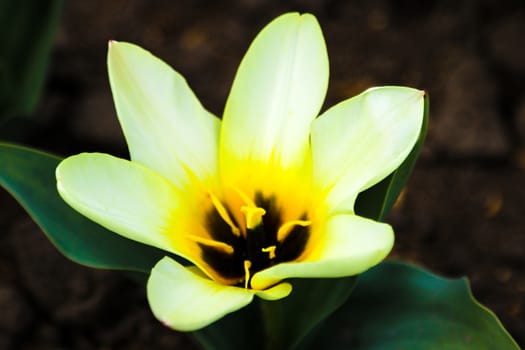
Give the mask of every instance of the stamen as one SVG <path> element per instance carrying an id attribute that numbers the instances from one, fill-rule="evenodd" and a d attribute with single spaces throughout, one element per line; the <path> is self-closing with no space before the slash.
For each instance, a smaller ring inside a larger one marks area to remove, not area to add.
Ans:
<path id="1" fill-rule="evenodd" d="M 213 240 L 198 236 L 192 235 L 186 235 L 185 238 L 189 239 L 201 244 L 211 247 L 215 248 L 227 254 L 233 254 L 235 249 L 231 246 L 225 243 L 218 241 Z"/>
<path id="2" fill-rule="evenodd" d="M 262 216 L 266 214 L 266 210 L 257 206 L 250 197 L 237 188 L 233 186 L 230 187 L 238 194 L 245 205 L 241 207 L 241 212 L 245 215 L 246 221 L 246 229 L 252 229 L 256 227 L 260 224 L 262 220 Z"/>
<path id="3" fill-rule="evenodd" d="M 269 259 L 274 259 L 276 256 L 276 252 L 275 254 L 276 248 L 276 246 L 274 245 L 264 248 L 262 248 L 262 252 L 265 253 L 269 253 Z"/>
<path id="4" fill-rule="evenodd" d="M 249 260 L 244 260 L 244 267 L 245 277 L 245 281 L 244 285 L 245 289 L 248 289 L 250 280 L 250 269 L 252 264 L 251 263 Z"/>
<path id="5" fill-rule="evenodd" d="M 311 225 L 311 221 L 305 220 L 293 220 L 286 222 L 283 225 L 282 224 L 278 230 L 277 235 L 277 241 L 282 242 L 291 231 L 292 230 L 294 226 L 300 226 L 305 227 Z"/>
<path id="6" fill-rule="evenodd" d="M 265 215 L 266 211 L 262 208 L 258 207 L 254 207 L 242 206 L 241 208 L 241 212 L 244 213 L 246 220 L 246 228 L 249 229 L 253 229 L 258 226 L 261 222 L 262 220 L 262 216 Z"/>
<path id="7" fill-rule="evenodd" d="M 230 227 L 232 231 L 232 233 L 239 237 L 241 234 L 239 228 L 235 225 L 230 217 L 228 212 L 227 210 L 216 196 L 210 192 L 208 193 L 209 195 L 211 200 L 217 211 L 221 217 Z"/>

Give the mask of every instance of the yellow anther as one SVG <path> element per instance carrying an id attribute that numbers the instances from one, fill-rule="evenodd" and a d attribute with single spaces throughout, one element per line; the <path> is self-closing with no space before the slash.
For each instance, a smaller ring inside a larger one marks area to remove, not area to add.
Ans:
<path id="1" fill-rule="evenodd" d="M 235 249 L 231 246 L 225 243 L 198 236 L 192 235 L 187 235 L 184 237 L 193 241 L 207 246 L 212 247 L 223 252 L 227 254 L 233 254 Z"/>
<path id="2" fill-rule="evenodd" d="M 265 253 L 269 253 L 269 259 L 274 259 L 276 256 L 276 252 L 275 254 L 276 248 L 276 246 L 274 245 L 264 248 L 262 248 L 262 252 Z"/>
<path id="3" fill-rule="evenodd" d="M 253 229 L 258 226 L 261 222 L 262 221 L 262 217 L 266 212 L 263 208 L 257 207 L 242 206 L 241 208 L 241 212 L 245 215 L 246 221 L 246 228 L 249 229 Z"/>
<path id="4" fill-rule="evenodd" d="M 262 216 L 266 213 L 265 209 L 259 207 L 255 204 L 253 200 L 240 190 L 237 188 L 232 186 L 231 188 L 238 194 L 242 201 L 245 205 L 240 207 L 241 212 L 245 215 L 246 223 L 246 229 L 252 229 L 256 227 L 260 224 L 262 220 Z"/>
<path id="5" fill-rule="evenodd" d="M 282 224 L 278 230 L 277 235 L 277 240 L 281 243 L 292 230 L 294 226 L 300 226 L 305 227 L 311 225 L 311 221 L 305 220 L 293 220 L 286 222 L 283 225 Z"/>
<path id="6" fill-rule="evenodd" d="M 244 260 L 244 267 L 245 277 L 245 281 L 244 285 L 246 289 L 248 289 L 250 280 L 250 274 L 251 262 L 248 260 Z"/>
<path id="7" fill-rule="evenodd" d="M 239 228 L 235 225 L 230 217 L 228 212 L 227 210 L 216 196 L 209 192 L 209 195 L 212 202 L 217 211 L 223 220 L 230 226 L 231 230 L 236 236 L 240 236 L 241 234 Z"/>

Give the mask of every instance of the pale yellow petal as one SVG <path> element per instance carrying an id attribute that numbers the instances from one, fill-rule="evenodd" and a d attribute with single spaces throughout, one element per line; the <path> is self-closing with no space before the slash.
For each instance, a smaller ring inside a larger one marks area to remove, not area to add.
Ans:
<path id="1" fill-rule="evenodd" d="M 266 26 L 254 40 L 239 67 L 225 108 L 221 133 L 220 158 L 223 179 L 235 185 L 248 182 L 248 186 L 241 186 L 243 190 L 249 191 L 251 187 L 264 187 L 274 179 L 278 180 L 286 172 L 286 176 L 295 176 L 289 173 L 299 172 L 309 160 L 309 141 L 310 123 L 317 115 L 323 103 L 328 83 L 328 59 L 322 32 L 314 16 L 307 14 L 289 13 L 279 17 Z M 260 168 L 263 163 L 267 170 Z"/>
<path id="2" fill-rule="evenodd" d="M 207 233 L 202 225 L 204 213 L 201 206 L 194 207 L 197 198 L 187 198 L 166 179 L 155 172 L 139 164 L 105 154 L 91 153 L 84 153 L 64 159 L 56 169 L 58 191 L 62 198 L 73 208 L 90 219 L 124 237 L 174 253 L 191 261 L 207 271 L 211 271 L 210 267 L 202 260 L 202 255 L 198 243 L 193 237 L 206 237 Z"/>
<path id="3" fill-rule="evenodd" d="M 313 181 L 330 212 L 351 212 L 357 194 L 378 182 L 392 172 L 402 163 L 413 147 L 419 135 L 422 126 L 424 107 L 424 91 L 403 87 L 381 87 L 368 90 L 329 109 L 312 124 Z"/>
<path id="4" fill-rule="evenodd" d="M 105 227 L 125 237 L 172 252 L 177 250 L 173 245 L 173 241 L 170 235 L 173 222 L 173 215 L 179 211 L 184 205 L 179 192 L 166 179 L 149 169 L 139 164 L 105 154 L 93 153 L 85 153 L 67 158 L 60 163 L 56 170 L 57 186 L 60 195 L 68 204 L 85 216 Z"/>
<path id="5" fill-rule="evenodd" d="M 193 331 L 204 327 L 218 320 L 224 316 L 249 304 L 253 300 L 254 292 L 242 288 L 222 285 L 198 274 L 165 256 L 152 270 L 147 286 L 147 294 L 149 303 L 154 315 L 167 326 L 180 331 Z"/>
<path id="6" fill-rule="evenodd" d="M 281 283 L 264 290 L 255 291 L 255 295 L 263 299 L 272 301 L 281 299 L 287 297 L 292 291 L 292 285 L 289 283 Z"/>
<path id="7" fill-rule="evenodd" d="M 132 160 L 139 162 L 158 172 L 170 180 L 179 188 L 191 186 L 196 179 L 207 187 L 214 187 L 217 178 L 218 140 L 220 125 L 220 120 L 204 109 L 186 82 L 184 78 L 165 63 L 147 51 L 135 45 L 123 42 L 112 41 L 109 46 L 108 57 L 109 76 L 117 113 L 127 141 Z"/>
<path id="8" fill-rule="evenodd" d="M 263 289 L 280 281 L 289 278 L 335 278 L 356 275 L 375 265 L 385 258 L 393 247 L 394 237 L 392 229 L 389 225 L 352 215 L 337 215 L 330 218 L 323 226 L 318 228 L 316 245 L 302 261 L 279 264 L 259 272 L 253 276 L 251 283 L 253 287 Z"/>

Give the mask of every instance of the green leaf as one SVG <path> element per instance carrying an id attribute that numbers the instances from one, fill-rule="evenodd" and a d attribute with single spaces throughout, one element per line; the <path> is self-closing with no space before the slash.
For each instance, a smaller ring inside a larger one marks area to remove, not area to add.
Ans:
<path id="1" fill-rule="evenodd" d="M 335 311 L 348 299 L 357 279 L 354 277 L 333 279 L 292 279 L 293 289 L 291 295 L 278 301 L 268 301 L 260 300 L 266 332 L 266 349 L 296 349 L 301 342 L 318 324 Z"/>
<path id="2" fill-rule="evenodd" d="M 162 251 L 124 238 L 105 229 L 76 212 L 60 198 L 56 189 L 55 169 L 61 159 L 45 153 L 17 146 L 0 143 L 0 185 L 10 192 L 25 209 L 42 229 L 50 240 L 65 256 L 78 263 L 96 268 L 128 270 L 149 273 L 154 264 L 167 254 Z"/>
<path id="3" fill-rule="evenodd" d="M 356 214 L 376 220 L 383 220 L 390 210 L 401 192 L 411 173 L 421 150 L 426 136 L 428 122 L 429 108 L 429 97 L 427 92 L 425 97 L 423 123 L 421 131 L 417 141 L 409 155 L 400 166 L 393 173 L 377 184 L 365 191 L 359 194 L 356 201 L 355 208 Z"/>
<path id="4" fill-rule="evenodd" d="M 216 322 L 202 329 L 192 333 L 197 342 L 201 345 L 204 350 L 218 350 L 226 349 L 231 350 L 240 349 L 260 350 L 264 349 L 265 339 L 264 327 L 257 302 L 252 302 L 250 305 L 234 313 L 228 315 Z"/>
<path id="5" fill-rule="evenodd" d="M 466 279 L 445 279 L 418 268 L 400 263 L 388 262 L 379 265 L 360 276 L 357 284 L 350 298 L 323 326 L 322 331 L 311 344 L 311 349 L 319 349 L 388 350 L 393 349 L 418 350 L 449 349 L 447 350 L 471 349 L 482 350 L 486 349 L 513 350 L 520 349 L 493 313 L 478 303 L 473 297 Z"/>
<path id="6" fill-rule="evenodd" d="M 278 301 L 266 301 L 258 298 L 247 307 L 227 316 L 211 325 L 203 329 L 192 334 L 205 350 L 224 349 L 249 349 L 256 350 L 295 349 L 311 334 L 318 324 L 340 307 L 349 296 L 356 281 L 355 276 L 350 278 L 328 279 L 294 279 L 290 281 L 294 288 L 290 296 Z"/>
<path id="7" fill-rule="evenodd" d="M 44 81 L 52 45 L 58 25 L 63 1 L 59 0 L 21 0 L 17 1 L 7 0 L 0 0 L 0 44 L 3 48 L 0 52 L 0 117 L 4 118 L 14 116 L 28 115 L 33 111 L 40 95 Z"/>

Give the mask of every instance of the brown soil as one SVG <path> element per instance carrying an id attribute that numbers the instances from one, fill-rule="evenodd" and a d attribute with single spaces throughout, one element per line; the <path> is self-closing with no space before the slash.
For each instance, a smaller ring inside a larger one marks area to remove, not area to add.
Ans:
<path id="1" fill-rule="evenodd" d="M 185 76 L 205 106 L 220 116 L 237 65 L 250 42 L 260 28 L 278 14 L 292 10 L 312 12 L 317 16 L 324 30 L 331 62 L 331 77 L 326 106 L 351 96 L 370 86 L 390 84 L 408 85 L 428 90 L 431 97 L 431 117 L 428 139 L 421 158 L 403 196 L 388 219 L 396 229 L 397 241 L 392 257 L 415 262 L 443 275 L 451 277 L 469 276 L 475 296 L 495 312 L 519 343 L 525 344 L 525 186 L 525 48 L 522 43 L 525 30 L 525 7 L 522 1 L 372 1 L 315 0 L 275 2 L 258 0 L 224 1 L 196 1 L 95 0 L 67 2 L 53 54 L 47 87 L 37 113 L 41 127 L 25 144 L 64 155 L 85 151 L 100 151 L 126 156 L 125 143 L 116 119 L 106 74 L 105 59 L 107 39 L 116 39 L 137 43 L 163 58 Z M 188 337 L 168 330 L 153 319 L 147 306 L 144 289 L 115 272 L 91 270 L 68 261 L 56 251 L 13 199 L 1 191 L 0 226 L 3 232 L 0 239 L 0 349 L 186 349 L 195 347 Z"/>

